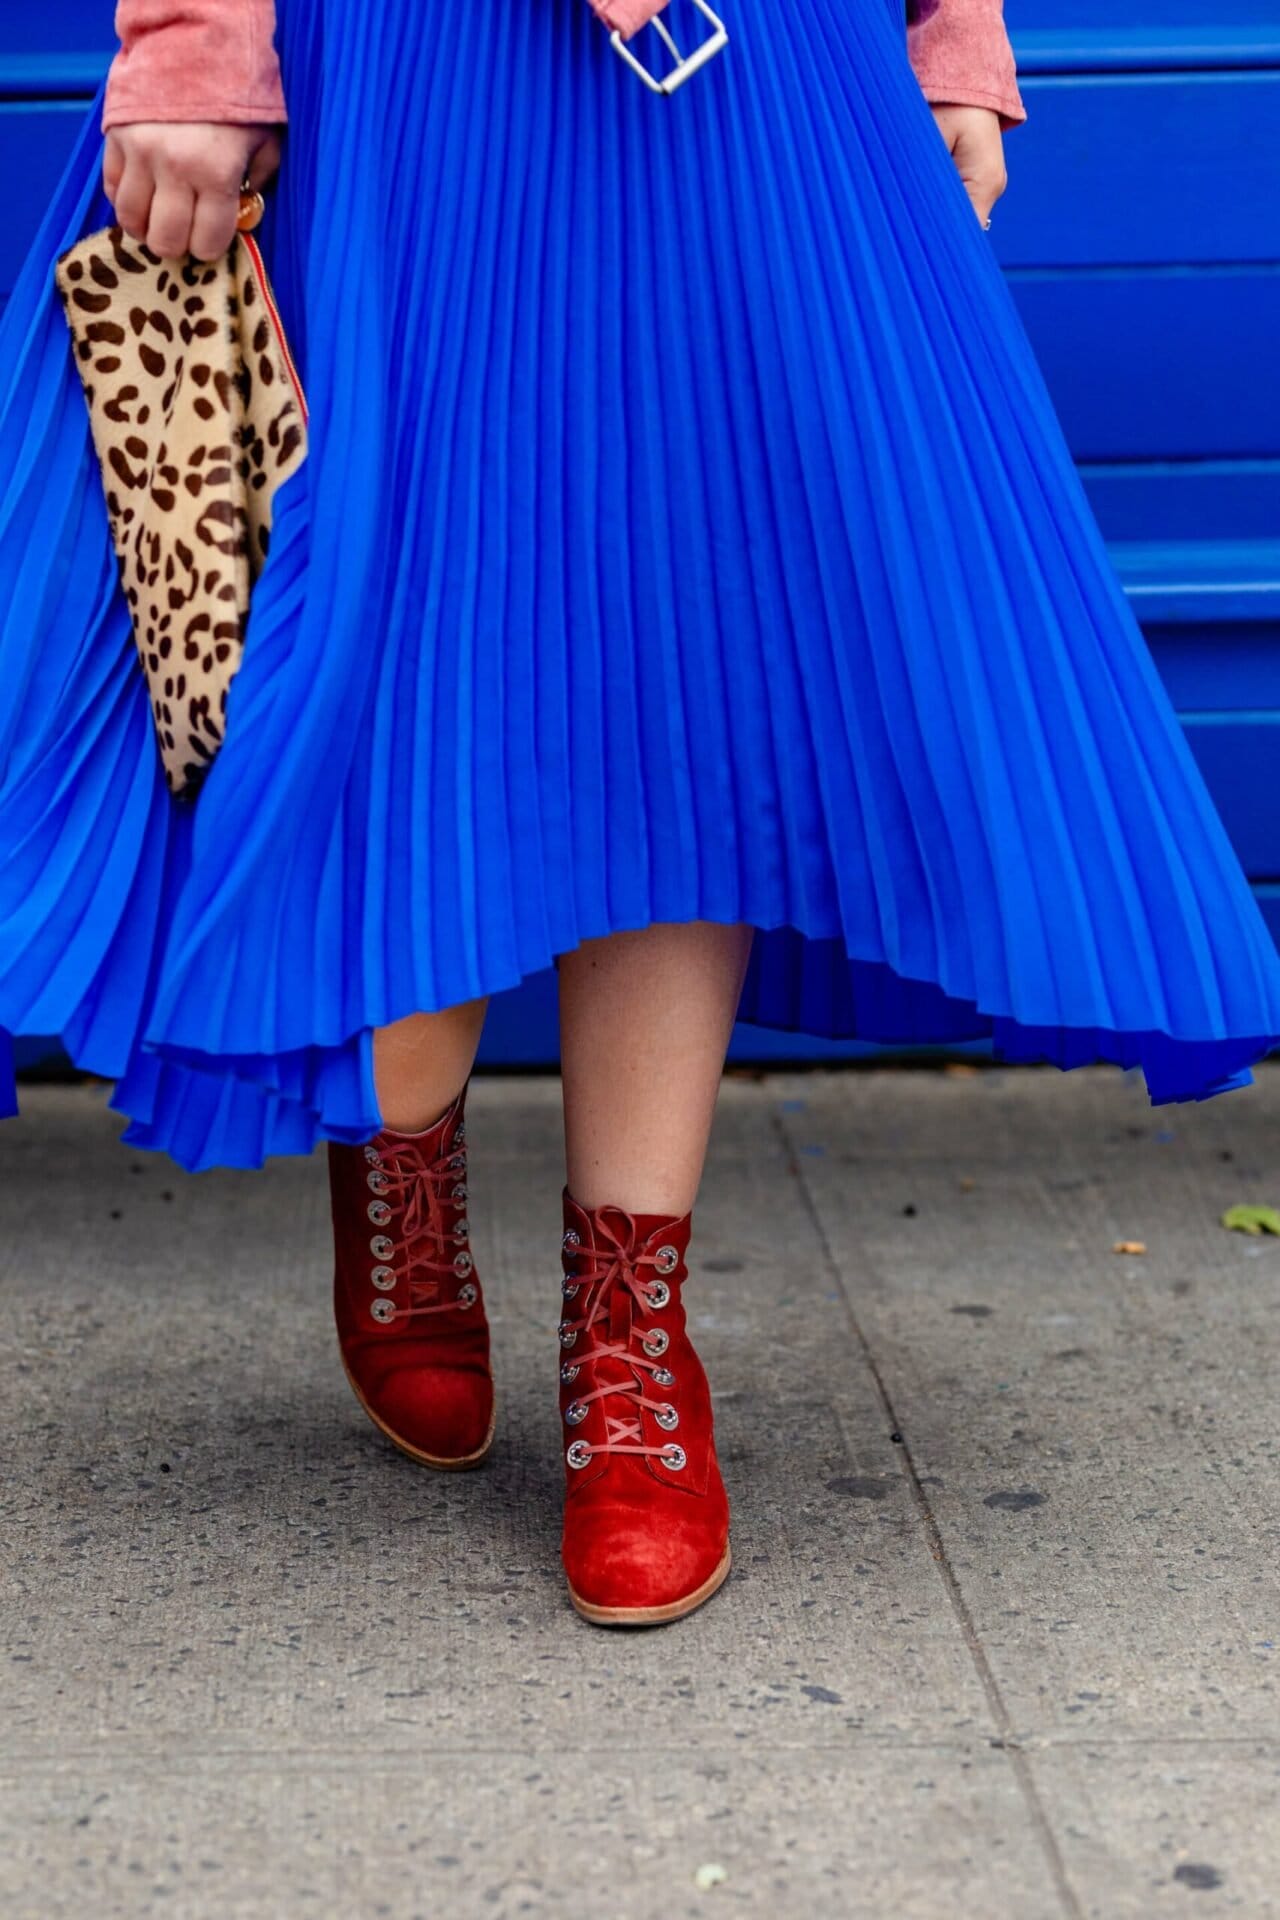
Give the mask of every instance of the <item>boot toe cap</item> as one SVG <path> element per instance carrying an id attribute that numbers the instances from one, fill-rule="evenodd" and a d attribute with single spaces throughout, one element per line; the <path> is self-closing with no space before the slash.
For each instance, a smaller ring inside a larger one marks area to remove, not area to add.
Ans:
<path id="1" fill-rule="evenodd" d="M 590 1527 L 567 1526 L 562 1557 L 574 1602 L 582 1610 L 623 1616 L 681 1608 L 685 1602 L 696 1604 L 714 1591 L 727 1558 L 727 1529 L 698 1517 L 683 1523 L 672 1521 L 655 1530 L 651 1515 L 631 1515 L 625 1508 L 593 1515 Z"/>
<path id="2" fill-rule="evenodd" d="M 493 1423 L 493 1392 L 491 1378 L 479 1370 L 407 1366 L 390 1368 L 375 1385 L 361 1387 L 360 1396 L 376 1423 L 404 1450 L 433 1462 L 446 1464 L 470 1460 L 487 1450 Z"/>

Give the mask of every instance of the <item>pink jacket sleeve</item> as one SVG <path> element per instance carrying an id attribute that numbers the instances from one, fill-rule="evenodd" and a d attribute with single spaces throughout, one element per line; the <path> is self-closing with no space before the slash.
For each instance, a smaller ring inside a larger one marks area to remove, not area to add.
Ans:
<path id="1" fill-rule="evenodd" d="M 114 27 L 121 46 L 107 74 L 101 129 L 136 120 L 197 120 L 276 123 L 288 120 L 282 80 L 274 45 L 275 0 L 118 0 Z M 943 0 L 933 16 L 907 30 L 909 57 L 925 97 L 932 102 L 981 105 L 996 109 L 1005 128 L 1027 119 L 1016 81 L 1015 63 L 1003 21 L 1002 0 Z M 659 7 L 653 0 L 591 0 L 606 22 L 634 33 Z"/>
<path id="2" fill-rule="evenodd" d="M 975 105 L 995 109 L 1005 130 L 1028 118 L 1018 89 L 1014 57 L 1003 20 L 1002 0 L 942 0 L 931 17 L 907 28 L 909 58 L 924 95 L 931 102 Z"/>
<path id="3" fill-rule="evenodd" d="M 287 114 L 280 69 L 273 42 L 275 26 L 275 0 L 117 0 L 114 29 L 121 46 L 108 70 L 101 129 L 138 120 L 285 123 Z"/>

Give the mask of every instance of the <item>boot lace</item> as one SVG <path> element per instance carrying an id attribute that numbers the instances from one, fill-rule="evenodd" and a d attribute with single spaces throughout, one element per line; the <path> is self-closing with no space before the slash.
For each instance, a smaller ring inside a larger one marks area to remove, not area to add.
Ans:
<path id="1" fill-rule="evenodd" d="M 584 1247 L 572 1228 L 564 1237 L 565 1260 L 575 1263 L 575 1271 L 566 1277 L 561 1292 L 570 1300 L 585 1286 L 591 1306 L 579 1319 L 564 1318 L 560 1324 L 561 1347 L 572 1350 L 584 1341 L 576 1359 L 561 1364 L 561 1380 L 568 1385 L 584 1370 L 596 1379 L 601 1361 L 618 1360 L 629 1370 L 627 1377 L 605 1382 L 576 1397 L 565 1410 L 565 1422 L 572 1427 L 585 1419 L 593 1402 L 614 1403 L 605 1407 L 606 1440 L 595 1445 L 580 1437 L 571 1443 L 565 1455 L 571 1467 L 584 1468 L 597 1453 L 654 1456 L 674 1472 L 686 1466 L 685 1450 L 674 1442 L 645 1444 L 639 1411 L 649 1409 L 659 1426 L 669 1432 L 678 1425 L 678 1413 L 672 1402 L 648 1397 L 645 1386 L 674 1387 L 675 1375 L 662 1363 L 670 1338 L 664 1329 L 633 1321 L 627 1340 L 611 1339 L 596 1326 L 603 1318 L 606 1328 L 615 1291 L 624 1289 L 645 1322 L 669 1303 L 672 1294 L 663 1276 L 680 1263 L 677 1248 L 660 1245 L 655 1251 L 636 1253 L 612 1236 L 604 1225 L 613 1245 Z M 653 1269 L 654 1278 L 644 1279 L 640 1269 Z"/>
<path id="2" fill-rule="evenodd" d="M 432 1314 L 466 1311 L 476 1303 L 479 1288 L 468 1278 L 474 1263 L 467 1246 L 468 1225 L 464 1209 L 466 1200 L 466 1155 L 459 1145 L 460 1127 L 449 1150 L 427 1161 L 412 1146 L 393 1143 L 365 1147 L 368 1186 L 374 1196 L 366 1211 L 375 1228 L 399 1227 L 399 1242 L 383 1230 L 370 1239 L 370 1249 L 376 1261 L 371 1277 L 378 1294 L 372 1305 L 373 1317 L 382 1324 Z M 388 1297 L 400 1276 L 405 1279 L 408 1305 L 398 1305 Z M 455 1295 L 446 1299 L 437 1298 L 443 1280 L 462 1279 Z"/>

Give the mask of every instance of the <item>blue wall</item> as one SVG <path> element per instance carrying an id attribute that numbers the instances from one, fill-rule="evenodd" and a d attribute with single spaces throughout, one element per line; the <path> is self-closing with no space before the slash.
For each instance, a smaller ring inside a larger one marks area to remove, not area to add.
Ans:
<path id="1" fill-rule="evenodd" d="M 1227 12 L 1199 0 L 1005 0 L 1029 122 L 1007 136 L 1010 188 L 996 209 L 991 237 L 1039 356 L 1102 529 L 1220 810 L 1279 940 L 1280 936 L 1280 381 L 1275 370 L 1280 311 L 1280 14 L 1273 0 L 1229 0 Z M 56 10 L 0 0 L 0 171 L 21 190 L 7 197 L 8 242 L 0 255 L 0 304 L 113 45 L 111 0 L 56 0 Z M 555 1052 L 553 976 L 542 976 L 494 1004 L 484 1051 L 489 1061 L 545 1061 Z M 814 1046 L 740 1029 L 733 1051 L 740 1060 L 869 1050 Z"/>
<path id="2" fill-rule="evenodd" d="M 1280 934 L 1280 383 L 1274 367 L 1280 304 L 1280 17 L 1271 0 L 1134 0 L 1121 10 L 1106 0 L 1007 0 L 1029 123 L 1008 138 L 1011 184 L 991 230 L 1112 552 L 1206 778 L 1278 939 Z"/>

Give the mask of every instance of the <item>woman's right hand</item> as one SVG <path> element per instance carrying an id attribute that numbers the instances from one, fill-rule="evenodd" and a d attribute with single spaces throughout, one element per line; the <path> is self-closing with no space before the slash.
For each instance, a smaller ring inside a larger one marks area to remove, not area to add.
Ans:
<path id="1" fill-rule="evenodd" d="M 259 124 L 141 121 L 114 126 L 106 132 L 102 182 L 122 230 L 161 258 L 175 258 L 189 252 L 203 260 L 214 260 L 229 247 L 237 229 L 240 189 L 247 173 L 252 187 L 261 188 L 279 168 L 282 146 L 275 128 Z"/>

